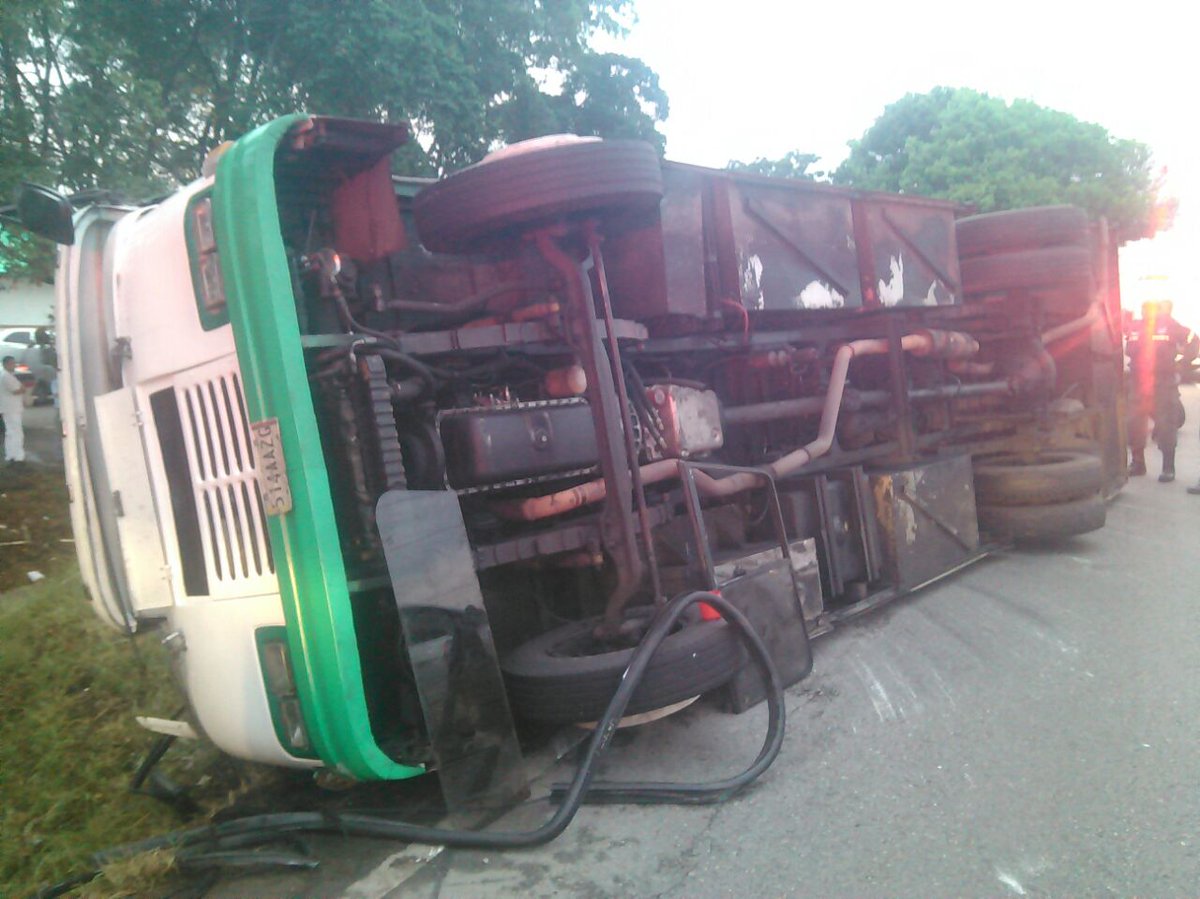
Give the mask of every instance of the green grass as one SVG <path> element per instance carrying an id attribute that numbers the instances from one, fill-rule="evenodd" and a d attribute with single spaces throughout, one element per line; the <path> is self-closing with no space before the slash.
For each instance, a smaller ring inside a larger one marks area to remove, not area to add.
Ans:
<path id="1" fill-rule="evenodd" d="M 175 813 L 154 799 L 128 792 L 130 778 L 154 737 L 135 723 L 134 714 L 173 717 L 182 701 L 173 683 L 165 651 L 153 633 L 130 639 L 101 624 L 85 601 L 76 566 L 63 563 L 37 584 L 0 594 L 0 896 L 21 896 L 90 867 L 91 852 L 179 828 L 183 822 Z M 178 742 L 168 755 L 172 773 L 183 783 L 195 782 L 203 772 L 209 747 Z M 88 887 L 88 895 L 138 895 L 154 881 L 144 871 L 162 869 L 161 859 L 129 880 L 126 872 Z"/>

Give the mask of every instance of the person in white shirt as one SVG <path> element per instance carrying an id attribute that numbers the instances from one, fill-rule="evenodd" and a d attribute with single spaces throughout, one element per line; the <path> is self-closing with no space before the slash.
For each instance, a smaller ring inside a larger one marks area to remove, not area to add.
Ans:
<path id="1" fill-rule="evenodd" d="M 3 416 L 5 424 L 4 451 L 6 463 L 23 463 L 25 459 L 23 423 L 25 385 L 15 375 L 16 359 L 10 355 L 3 358 L 3 370 L 0 374 L 0 412 Z"/>

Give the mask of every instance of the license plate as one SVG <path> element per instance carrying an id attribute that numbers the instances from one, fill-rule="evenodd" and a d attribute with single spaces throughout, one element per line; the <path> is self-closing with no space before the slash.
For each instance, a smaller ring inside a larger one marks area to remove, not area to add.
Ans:
<path id="1" fill-rule="evenodd" d="M 278 419 L 272 418 L 252 423 L 251 431 L 256 461 L 256 470 L 265 510 L 268 515 L 284 515 L 292 509 L 292 497 L 283 452 Z"/>

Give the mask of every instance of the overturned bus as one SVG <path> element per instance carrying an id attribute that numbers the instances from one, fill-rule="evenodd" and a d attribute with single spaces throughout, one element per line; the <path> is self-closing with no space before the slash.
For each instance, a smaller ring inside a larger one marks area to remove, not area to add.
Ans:
<path id="1" fill-rule="evenodd" d="M 160 623 L 199 729 L 230 755 L 276 765 L 332 769 L 356 779 L 401 779 L 436 767 L 460 797 L 513 787 L 521 732 L 600 718 L 655 610 L 681 590 L 708 589 L 736 604 L 764 637 L 785 684 L 810 670 L 809 640 L 850 617 L 960 568 L 1004 542 L 1078 534 L 1103 526 L 1106 501 L 1125 481 L 1117 256 L 1103 224 L 1068 206 L 964 217 L 954 204 L 661 162 L 648 144 L 563 136 L 515 145 L 434 183 L 391 176 L 390 153 L 409 138 L 405 126 L 296 115 L 271 122 L 230 145 L 208 175 L 152 206 L 69 206 L 50 192 L 27 186 L 18 206 L 28 225 L 63 242 L 57 281 L 65 461 L 80 565 L 89 597 L 101 617 L 127 632 Z M 645 720 L 712 693 L 732 713 L 755 704 L 765 688 L 720 615 L 702 606 L 677 626 L 652 662 L 626 713 Z"/>

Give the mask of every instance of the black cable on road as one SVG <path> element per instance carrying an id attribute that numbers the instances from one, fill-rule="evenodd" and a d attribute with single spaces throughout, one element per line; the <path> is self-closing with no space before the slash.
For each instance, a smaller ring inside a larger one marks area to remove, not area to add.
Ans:
<path id="1" fill-rule="evenodd" d="M 223 848 L 223 844 L 247 845 L 298 832 L 327 832 L 457 848 L 486 849 L 532 848 L 550 842 L 565 830 L 584 802 L 619 803 L 709 804 L 727 800 L 767 771 L 781 749 L 785 726 L 785 704 L 779 675 L 762 640 L 742 612 L 720 594 L 698 591 L 678 596 L 662 608 L 632 656 L 618 688 L 594 732 L 571 783 L 552 788 L 551 797 L 562 801 L 553 815 L 537 829 L 516 832 L 464 831 L 425 826 L 364 813 L 295 812 L 262 814 L 173 833 L 99 852 L 92 858 L 100 865 L 151 850 L 202 848 L 206 851 Z M 754 762 L 739 775 L 717 781 L 701 783 L 643 782 L 593 782 L 596 763 L 610 743 L 627 706 L 654 655 L 683 613 L 696 603 L 706 603 L 718 611 L 748 647 L 767 684 L 768 723 L 764 743 Z M 66 884 L 77 885 L 82 882 L 77 876 L 38 894 L 45 898 L 61 895 Z"/>

